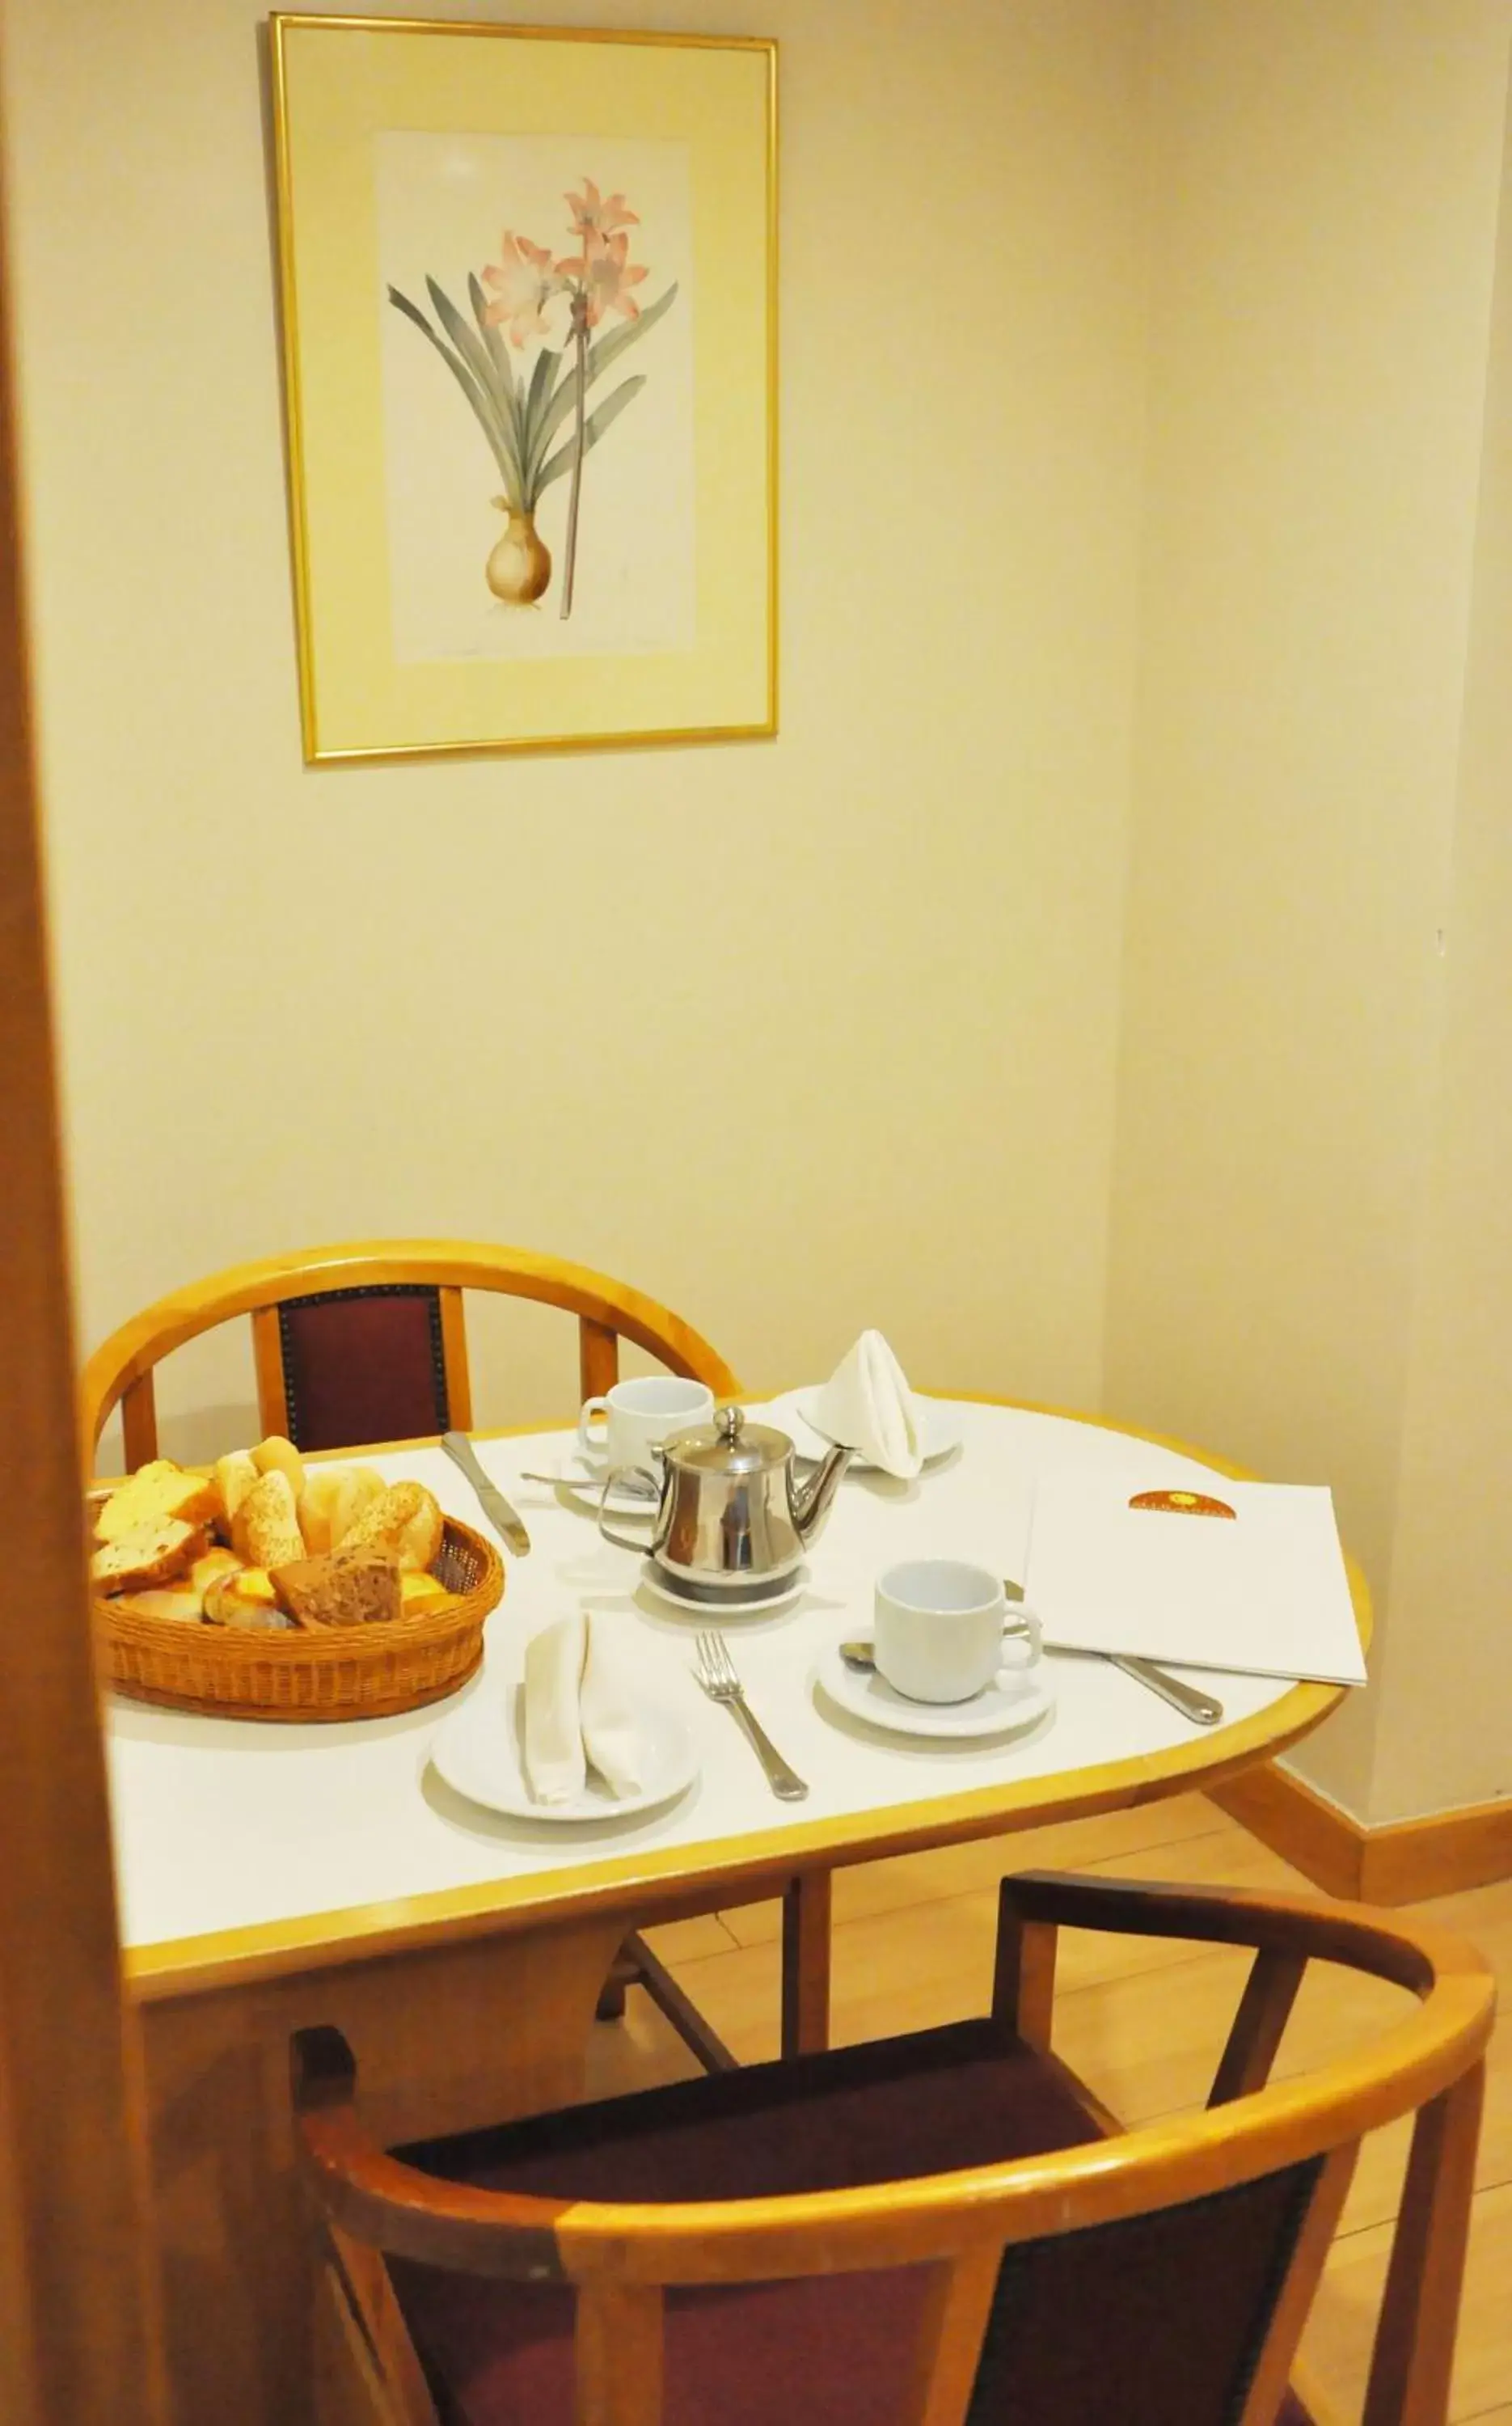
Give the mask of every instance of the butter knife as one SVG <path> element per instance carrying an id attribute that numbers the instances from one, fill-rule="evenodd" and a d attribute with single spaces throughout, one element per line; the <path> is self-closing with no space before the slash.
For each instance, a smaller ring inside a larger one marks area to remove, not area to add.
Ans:
<path id="1" fill-rule="evenodd" d="M 442 1437 L 441 1446 L 468 1479 L 487 1517 L 508 1547 L 521 1557 L 528 1553 L 531 1547 L 529 1533 L 514 1508 L 485 1472 L 466 1433 L 449 1431 Z"/>

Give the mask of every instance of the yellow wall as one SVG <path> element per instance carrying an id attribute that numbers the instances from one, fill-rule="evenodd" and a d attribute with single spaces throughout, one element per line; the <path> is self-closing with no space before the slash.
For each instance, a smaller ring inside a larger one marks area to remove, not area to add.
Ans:
<path id="1" fill-rule="evenodd" d="M 1504 180 L 1457 809 L 1454 878 L 1447 906 L 1442 1077 L 1429 1166 L 1391 1569 L 1394 1609 L 1391 1654 L 1381 1674 L 1371 1817 L 1405 1816 L 1512 1793 L 1512 141 Z"/>
<path id="2" fill-rule="evenodd" d="M 1334 1481 L 1345 1531 L 1363 1553 L 1384 1618 L 1376 1676 L 1421 1665 L 1437 1629 L 1422 1587 L 1397 1592 L 1392 1561 L 1415 1309 L 1435 1260 L 1424 1225 L 1447 984 L 1462 945 L 1450 902 L 1510 15 L 1492 1 L 1162 0 L 1154 16 L 1152 329 L 1135 800 L 1109 1284 L 1108 1406 L 1215 1442 L 1278 1478 Z M 1303 1751 L 1298 1765 L 1362 1817 L 1401 1808 L 1373 1740 L 1389 1703 L 1384 1682 Z M 1430 1797 L 1450 1803 L 1509 1782 L 1499 1680 L 1468 1660 L 1455 1677 L 1479 1759 L 1438 1757 Z M 1501 1487 L 1505 1448 L 1443 1399 L 1437 1440 L 1476 1503 Z M 1465 1184 L 1476 1148 L 1462 1088 L 1444 1103 L 1448 1164 Z M 1481 1544 L 1465 1588 L 1489 1629 L 1501 1585 Z M 1485 706 L 1487 788 L 1504 799 L 1510 756 Z M 1479 1074 L 1504 1095 L 1512 1060 L 1505 1018 Z"/>
<path id="3" fill-rule="evenodd" d="M 881 1323 L 923 1382 L 1093 1401 L 1099 1390 L 1129 761 L 1143 344 L 1139 9 L 1118 0 L 770 6 L 758 24 L 782 44 L 782 710 L 775 743 L 603 756 L 303 770 L 299 757 L 256 0 L 15 0 L 6 12 L 10 147 L 40 703 L 84 1338 L 183 1278 L 288 1243 L 410 1231 L 509 1238 L 617 1270 L 682 1309 L 758 1384 L 825 1370 L 861 1323 Z M 486 1323 L 484 1414 L 561 1408 L 573 1367 L 527 1325 L 514 1375 Z M 168 1398 L 213 1417 L 171 1437 L 192 1446 L 250 1395 L 246 1362 L 207 1350 Z M 709 0 L 700 28 L 751 31 L 748 7 Z M 646 24 L 645 0 L 618 0 L 593 20 Z"/>

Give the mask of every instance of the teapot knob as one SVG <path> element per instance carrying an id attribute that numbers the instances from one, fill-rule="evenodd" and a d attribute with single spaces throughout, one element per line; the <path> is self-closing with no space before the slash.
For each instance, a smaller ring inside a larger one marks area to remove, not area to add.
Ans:
<path id="1" fill-rule="evenodd" d="M 731 1403 L 717 1410 L 715 1420 L 716 1428 L 724 1444 L 731 1447 L 735 1444 L 744 1426 L 745 1419 L 744 1411 L 738 1404 Z"/>

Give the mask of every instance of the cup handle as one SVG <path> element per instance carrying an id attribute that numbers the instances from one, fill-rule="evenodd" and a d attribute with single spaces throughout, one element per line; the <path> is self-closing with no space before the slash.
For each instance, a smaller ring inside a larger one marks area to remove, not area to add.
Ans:
<path id="1" fill-rule="evenodd" d="M 1038 1663 L 1042 1651 L 1042 1624 L 1037 1615 L 1026 1607 L 1019 1606 L 1013 1609 L 1013 1629 L 1005 1634 L 999 1669 L 1023 1674 Z"/>
<path id="2" fill-rule="evenodd" d="M 578 1428 L 578 1448 L 585 1459 L 591 1462 L 601 1453 L 607 1453 L 608 1401 L 604 1397 L 597 1396 L 585 1400 L 581 1408 Z M 605 1423 L 602 1444 L 591 1436 L 589 1427 L 591 1418 L 600 1412 L 604 1415 Z"/>
<path id="3" fill-rule="evenodd" d="M 644 1538 L 631 1537 L 615 1531 L 606 1521 L 606 1501 L 616 1480 L 621 1474 L 641 1473 L 639 1468 L 615 1467 L 607 1473 L 602 1485 L 598 1512 L 598 1529 L 602 1537 L 615 1545 L 643 1556 L 649 1554 L 653 1546 L 660 1508 L 641 1519 L 632 1518 L 628 1521 L 643 1521 L 652 1528 Z"/>

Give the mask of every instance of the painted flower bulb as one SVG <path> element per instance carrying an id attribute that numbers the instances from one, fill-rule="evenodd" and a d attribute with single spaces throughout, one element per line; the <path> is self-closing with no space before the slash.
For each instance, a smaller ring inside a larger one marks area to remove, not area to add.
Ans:
<path id="1" fill-rule="evenodd" d="M 537 533 L 531 514 L 511 509 L 504 499 L 492 501 L 507 514 L 507 526 L 489 555 L 484 574 L 491 591 L 505 604 L 519 606 L 535 604 L 545 591 L 552 574 L 552 558 Z"/>

